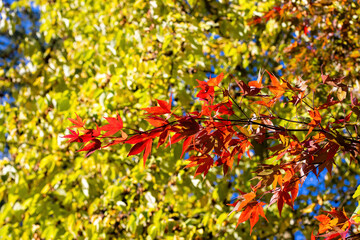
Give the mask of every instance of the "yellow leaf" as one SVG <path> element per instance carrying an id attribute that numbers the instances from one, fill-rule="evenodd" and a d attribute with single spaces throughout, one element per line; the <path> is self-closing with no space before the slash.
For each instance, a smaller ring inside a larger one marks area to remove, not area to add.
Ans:
<path id="1" fill-rule="evenodd" d="M 343 101 L 346 97 L 346 91 L 341 91 L 343 90 L 339 87 L 337 92 L 337 96 L 340 101 Z"/>
<path id="2" fill-rule="evenodd" d="M 355 198 L 359 196 L 360 196 L 360 185 L 359 185 L 356 190 L 353 196 L 353 198 Z"/>
<path id="3" fill-rule="evenodd" d="M 305 214 L 313 212 L 314 209 L 316 205 L 317 204 L 313 203 L 311 204 L 301 211 L 304 215 Z"/>

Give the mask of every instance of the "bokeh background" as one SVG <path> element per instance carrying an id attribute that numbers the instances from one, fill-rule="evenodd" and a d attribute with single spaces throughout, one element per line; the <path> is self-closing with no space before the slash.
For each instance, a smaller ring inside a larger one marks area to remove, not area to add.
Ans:
<path id="1" fill-rule="evenodd" d="M 174 97 L 173 105 L 189 112 L 199 106 L 195 99 L 196 79 L 203 80 L 224 72 L 246 81 L 256 79 L 260 69 L 266 69 L 293 82 L 299 76 L 310 82 L 321 81 L 321 68 L 330 75 L 346 75 L 353 87 L 359 89 L 360 56 L 359 21 L 360 10 L 358 1 L 296 0 L 292 1 L 164 0 L 139 1 L 101 0 L 0 0 L 0 177 L 0 238 L 7 239 L 257 239 L 307 239 L 316 225 L 315 215 L 331 206 L 343 207 L 352 213 L 358 204 L 351 196 L 360 181 L 357 168 L 348 164 L 346 159 L 339 159 L 332 178 L 324 171 L 318 179 L 313 175 L 309 176 L 299 193 L 294 210 L 286 207 L 280 218 L 274 205 L 265 210 L 269 223 L 261 219 L 250 237 L 248 222 L 235 228 L 238 215 L 227 216 L 231 209 L 227 204 L 235 201 L 237 189 L 248 190 L 256 163 L 267 157 L 266 146 L 255 146 L 254 159 L 241 161 L 228 175 L 223 176 L 220 168 L 211 170 L 204 179 L 200 177 L 194 178 L 194 169 L 184 169 L 185 161 L 180 159 L 182 145 L 175 145 L 170 149 L 154 149 L 145 169 L 139 157 L 126 157 L 131 146 L 117 146 L 107 150 L 99 151 L 87 158 L 76 151 L 80 146 L 70 145 L 62 138 L 70 124 L 67 118 L 74 118 L 76 113 L 93 126 L 104 122 L 103 116 L 120 114 L 128 127 L 144 130 L 150 128 L 143 119 L 141 108 L 153 105 L 156 98 L 167 100 L 171 91 Z M 224 85 L 232 83 L 229 77 L 224 80 Z"/>

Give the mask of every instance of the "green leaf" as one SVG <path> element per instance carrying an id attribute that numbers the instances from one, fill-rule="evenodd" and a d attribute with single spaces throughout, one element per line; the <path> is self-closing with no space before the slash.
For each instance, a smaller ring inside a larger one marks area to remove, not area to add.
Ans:
<path id="1" fill-rule="evenodd" d="M 67 111 L 70 107 L 71 106 L 68 98 L 61 98 L 58 102 L 58 107 L 59 111 Z"/>

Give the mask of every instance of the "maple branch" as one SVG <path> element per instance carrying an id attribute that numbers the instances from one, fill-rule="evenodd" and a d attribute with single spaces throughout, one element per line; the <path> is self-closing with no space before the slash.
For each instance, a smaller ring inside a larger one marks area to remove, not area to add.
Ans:
<path id="1" fill-rule="evenodd" d="M 310 109 L 314 110 L 314 108 L 309 105 L 305 100 L 301 101 L 304 102 Z M 305 96 L 305 98 L 306 98 L 306 97 Z"/>
<path id="2" fill-rule="evenodd" d="M 230 98 L 237 107 L 248 120 L 250 120 L 250 119 L 244 111 L 237 103 L 231 95 L 229 93 L 229 96 Z"/>
<path id="3" fill-rule="evenodd" d="M 232 94 L 228 94 L 228 95 L 232 101 L 242 113 L 249 121 L 250 119 L 244 111 L 238 104 L 231 95 Z M 230 75 L 234 80 L 235 78 L 231 73 Z"/>
<path id="4" fill-rule="evenodd" d="M 177 123 L 179 122 L 175 120 L 175 121 L 170 122 L 164 125 L 150 129 L 145 131 L 141 131 L 135 130 L 131 128 L 128 128 L 124 127 L 124 129 L 129 129 L 137 133 L 132 133 L 127 135 L 132 136 L 139 135 L 150 132 L 154 130 L 164 128 L 175 123 Z"/>
<path id="5" fill-rule="evenodd" d="M 344 126 L 351 139 L 354 140 L 354 139 L 351 134 L 349 130 L 346 125 L 345 123 Z"/>
<path id="6" fill-rule="evenodd" d="M 359 141 L 351 135 L 349 128 L 350 114 L 343 118 L 335 118 L 335 128 L 331 125 L 328 117 L 322 118 L 319 110 L 327 108 L 339 102 L 328 96 L 326 103 L 318 106 L 314 105 L 315 90 L 313 91 L 312 106 L 306 102 L 311 100 L 308 94 L 303 89 L 303 81 L 300 88 L 291 86 L 284 78 L 281 83 L 273 74 L 269 73 L 271 83 L 264 87 L 259 74 L 259 80 L 246 83 L 242 81 L 236 81 L 241 90 L 240 98 L 231 96 L 229 91 L 219 86 L 224 74 L 219 75 L 206 81 L 198 81 L 200 90 L 196 97 L 205 102 L 201 110 L 180 116 L 174 114 L 175 110 L 171 110 L 172 106 L 172 97 L 168 102 L 156 99 L 158 106 L 142 109 L 147 112 L 145 120 L 151 124 L 153 128 L 143 131 L 127 128 L 134 132 L 128 135 L 121 131 L 121 137 L 117 137 L 124 125 L 119 114 L 116 118 L 106 118 L 109 124 L 93 130 L 88 128 L 87 134 L 81 135 L 70 129 L 72 134 L 64 136 L 71 142 L 86 142 L 80 151 L 87 151 L 87 156 L 97 150 L 116 144 L 122 143 L 133 144 L 128 156 L 137 155 L 143 153 L 144 166 L 155 140 L 159 146 L 167 142 L 167 146 L 182 141 L 183 143 L 181 157 L 189 152 L 194 154 L 188 159 L 189 163 L 185 168 L 196 167 L 195 177 L 200 174 L 206 175 L 211 168 L 223 166 L 224 175 L 233 167 L 236 156 L 238 161 L 247 154 L 250 158 L 250 148 L 254 149 L 256 154 L 261 157 L 253 143 L 266 144 L 273 141 L 281 144 L 275 144 L 270 147 L 271 157 L 275 159 L 276 163 L 266 164 L 259 164 L 256 171 L 259 181 L 249 194 L 242 193 L 247 202 L 241 203 L 241 207 L 233 205 L 237 211 L 242 211 L 238 223 L 244 222 L 250 217 L 251 228 L 256 222 L 253 213 L 265 217 L 261 210 L 264 203 L 259 202 L 265 194 L 272 193 L 272 197 L 269 204 L 277 202 L 280 216 L 284 203 L 292 207 L 299 189 L 299 184 L 304 182 L 309 173 L 314 172 L 317 177 L 326 169 L 331 173 L 333 164 L 335 164 L 335 156 L 340 152 L 350 152 L 351 156 L 356 158 L 359 153 L 358 147 Z M 292 110 L 297 110 L 301 106 L 301 112 L 310 115 L 311 121 L 297 115 L 295 120 L 279 116 L 272 108 L 277 104 L 283 107 L 282 103 Z M 256 102 L 252 101 L 251 97 L 261 97 L 257 95 L 262 89 L 268 89 L 272 97 Z M 75 124 L 72 128 L 83 128 L 84 122 L 77 116 L 76 120 L 68 119 Z M 283 95 L 289 91 L 293 93 L 294 107 L 289 106 L 287 96 Z M 216 104 L 214 100 L 219 98 L 220 91 L 214 90 L 215 86 L 223 91 L 223 98 L 221 102 Z M 102 148 L 100 139 L 115 139 L 110 143 Z M 260 198 L 256 198 L 256 191 L 262 189 Z M 306 134 L 305 139 L 299 142 L 298 137 Z M 261 105 L 257 110 L 252 104 Z M 358 102 L 352 102 L 352 106 L 358 106 Z M 296 134 L 291 132 L 301 132 L 305 134 Z M 268 146 L 262 145 L 263 150 Z M 249 102 L 244 99 L 250 97 Z"/>
<path id="7" fill-rule="evenodd" d="M 243 123 L 258 125 L 268 129 L 276 130 L 280 131 L 299 132 L 307 132 L 310 130 L 306 128 L 304 129 L 291 129 L 279 126 L 273 126 L 260 123 L 250 120 L 238 119 L 239 120 L 233 119 L 227 119 L 211 118 L 213 119 L 205 118 L 195 118 L 198 120 L 203 120 L 207 121 L 211 120 L 222 121 L 236 122 Z M 314 129 L 311 131 L 315 132 L 319 132 L 326 133 L 330 134 L 330 133 L 322 128 L 320 129 Z M 343 136 L 341 136 L 345 139 L 353 142 L 360 143 L 360 141 L 353 140 Z"/>
<path id="8" fill-rule="evenodd" d="M 281 117 L 273 111 L 271 112 L 275 115 L 276 115 L 277 118 L 281 120 L 288 121 L 289 122 L 301 124 L 308 125 L 308 123 L 299 121 L 292 120 Z"/>

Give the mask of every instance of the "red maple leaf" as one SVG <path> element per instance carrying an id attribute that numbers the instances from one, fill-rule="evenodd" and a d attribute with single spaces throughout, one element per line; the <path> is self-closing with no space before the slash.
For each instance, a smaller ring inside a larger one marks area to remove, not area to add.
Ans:
<path id="1" fill-rule="evenodd" d="M 250 227 L 251 225 L 250 233 L 251 235 L 252 229 L 256 223 L 257 223 L 259 219 L 259 215 L 263 217 L 267 221 L 268 221 L 264 213 L 263 208 L 263 206 L 266 204 L 263 202 L 255 202 L 257 203 L 253 205 L 255 206 L 248 206 L 246 210 L 245 208 L 245 212 L 248 208 L 252 207 L 251 208 L 249 211 L 251 212 L 250 221 Z M 241 219 L 241 215 L 238 222 L 238 223 L 244 220 L 242 219 Z"/>
<path id="2" fill-rule="evenodd" d="M 164 144 L 166 140 L 170 138 L 170 134 L 171 126 L 169 125 L 164 128 L 159 136 L 157 148 L 163 144 Z"/>
<path id="3" fill-rule="evenodd" d="M 195 137 L 195 135 L 194 137 L 193 135 L 188 137 L 184 140 L 183 144 L 182 153 L 180 157 L 181 158 L 182 158 L 184 153 L 185 153 L 192 141 L 194 141 Z"/>
<path id="4" fill-rule="evenodd" d="M 72 133 L 64 136 L 62 137 L 64 138 L 68 138 L 70 139 L 66 142 L 72 143 L 70 142 L 81 142 L 79 136 L 79 132 L 76 132 L 70 129 L 68 130 Z"/>
<path id="5" fill-rule="evenodd" d="M 318 109 L 325 109 L 340 102 L 341 101 L 334 101 L 332 96 L 331 98 L 331 95 L 328 95 L 326 102 L 318 107 Z"/>
<path id="6" fill-rule="evenodd" d="M 77 151 L 77 152 L 86 151 L 87 151 L 86 157 L 87 157 L 97 150 L 101 148 L 101 144 L 100 140 L 96 139 L 91 140 L 92 142 L 86 145 L 82 148 Z"/>
<path id="7" fill-rule="evenodd" d="M 143 108 L 143 110 L 147 111 L 147 114 L 153 115 L 157 115 L 170 114 L 171 112 L 171 96 L 169 102 L 167 102 L 163 100 L 156 99 L 156 100 L 159 105 L 160 106 L 151 107 L 147 108 Z"/>
<path id="8" fill-rule="evenodd" d="M 100 128 L 101 131 L 106 131 L 106 132 L 103 136 L 103 137 L 107 137 L 113 135 L 119 131 L 123 128 L 123 122 L 119 114 L 118 114 L 116 118 L 110 117 L 105 117 L 109 124 L 107 124 L 101 127 Z"/>
<path id="9" fill-rule="evenodd" d="M 190 116 L 184 116 L 186 117 L 182 117 L 178 120 L 178 124 L 174 124 L 171 129 L 174 132 L 178 133 L 183 137 L 189 136 L 195 134 L 200 130 L 200 126 L 196 120 L 196 119 Z"/>
<path id="10" fill-rule="evenodd" d="M 241 194 L 241 195 L 236 198 L 240 200 L 238 200 L 232 204 L 227 204 L 229 205 L 234 207 L 234 208 L 230 213 L 230 214 L 235 211 L 240 211 L 249 203 L 256 197 L 256 192 L 244 193 L 239 190 Z"/>
<path id="11" fill-rule="evenodd" d="M 160 135 L 161 134 L 163 130 L 160 128 L 156 128 L 158 129 L 153 129 L 152 131 L 146 132 L 141 132 L 137 135 L 132 136 L 132 137 L 127 140 L 126 139 L 126 143 L 131 144 L 135 144 L 144 141 L 148 139 L 153 139 Z"/>
<path id="12" fill-rule="evenodd" d="M 260 84 L 256 81 L 249 82 L 249 85 L 248 85 L 243 81 L 239 81 L 235 79 L 235 80 L 241 91 L 244 97 L 245 96 L 254 96 L 260 92 L 261 88 L 261 82 Z"/>
<path id="13" fill-rule="evenodd" d="M 328 142 L 322 149 L 318 156 L 317 160 L 320 161 L 321 161 L 321 163 L 319 167 L 319 173 L 323 171 L 326 168 L 331 176 L 332 172 L 332 168 L 334 163 L 334 157 L 338 150 L 340 146 L 337 144 L 332 142 Z"/>
<path id="14" fill-rule="evenodd" d="M 70 129 L 68 130 L 72 133 L 64 136 L 62 137 L 64 138 L 68 138 L 70 139 L 66 142 L 72 143 L 70 142 L 84 142 L 84 143 L 89 141 L 93 139 L 94 138 L 93 136 L 88 134 L 84 135 L 79 135 L 79 133 L 78 131 L 76 132 Z"/>
<path id="15" fill-rule="evenodd" d="M 228 102 L 221 103 L 211 106 L 211 109 L 216 112 L 216 114 L 224 115 L 228 115 L 230 116 L 234 114 L 234 112 L 232 108 L 232 102 L 230 101 L 226 101 Z"/>
<path id="16" fill-rule="evenodd" d="M 85 135 L 89 135 L 93 137 L 97 137 L 101 135 L 101 129 L 97 126 L 99 125 L 96 125 L 96 129 L 86 129 L 81 131 L 84 132 Z"/>
<path id="17" fill-rule="evenodd" d="M 166 120 L 160 117 L 156 116 L 152 116 L 145 119 L 145 120 L 155 127 L 160 127 L 168 124 L 169 122 Z"/>
<path id="18" fill-rule="evenodd" d="M 84 128 L 82 127 L 86 124 L 85 123 L 75 112 L 77 118 L 75 119 L 68 118 L 68 120 L 74 124 L 75 125 L 68 127 L 71 128 Z"/>
<path id="19" fill-rule="evenodd" d="M 233 152 L 234 156 L 236 154 L 238 154 L 237 161 L 239 163 L 243 154 L 247 152 L 247 154 L 251 159 L 251 155 L 249 151 L 249 147 L 253 145 L 250 143 L 252 142 L 248 141 L 247 136 L 243 136 L 239 134 L 238 134 L 237 138 L 231 139 L 230 143 L 229 141 L 229 146 L 234 146 Z"/>
<path id="20" fill-rule="evenodd" d="M 221 157 L 215 162 L 215 165 L 218 166 L 223 166 L 223 172 L 225 176 L 229 169 L 231 170 L 233 165 L 234 157 L 234 155 L 235 151 L 232 151 L 232 153 L 226 152 L 222 153 Z"/>
<path id="21" fill-rule="evenodd" d="M 186 160 L 191 162 L 184 168 L 194 167 L 196 166 L 198 167 L 195 173 L 195 177 L 202 173 L 204 174 L 204 178 L 205 177 L 211 167 L 213 166 L 214 162 L 213 158 L 209 155 L 207 154 L 203 154 L 205 155 L 197 156 L 192 156 Z"/>
<path id="22" fill-rule="evenodd" d="M 232 204 L 227 204 L 229 205 L 234 207 L 234 208 L 229 214 L 229 215 L 235 211 L 240 212 L 238 211 L 242 211 L 242 212 L 238 220 L 236 228 L 240 223 L 247 221 L 246 220 L 250 219 L 250 226 L 251 224 L 250 235 L 252 231 L 252 229 L 259 219 L 259 215 L 260 215 L 268 221 L 263 211 L 263 207 L 265 203 L 254 200 L 256 196 L 256 188 L 252 187 L 253 191 L 249 193 L 245 193 L 239 190 L 241 194 L 238 198 L 238 200 Z"/>
<path id="23" fill-rule="evenodd" d="M 197 80 L 199 84 L 197 87 L 202 89 L 197 93 L 196 97 L 197 97 L 201 100 L 203 100 L 207 102 L 211 102 L 212 103 L 214 99 L 215 95 L 214 88 L 214 86 L 209 86 L 207 82 L 203 81 L 201 81 Z"/>
<path id="24" fill-rule="evenodd" d="M 143 151 L 144 151 L 143 158 L 143 163 L 145 167 L 146 161 L 147 159 L 151 151 L 151 150 L 153 139 L 147 139 L 143 141 L 137 143 L 133 146 L 128 154 L 128 156 L 130 156 L 138 154 Z"/>
<path id="25" fill-rule="evenodd" d="M 347 116 L 344 117 L 346 118 L 340 119 L 335 119 L 337 120 L 333 123 L 339 124 L 343 124 L 350 121 L 350 118 L 352 114 L 352 110 Z"/>
<path id="26" fill-rule="evenodd" d="M 125 141 L 125 143 L 131 144 L 135 144 L 131 149 L 128 155 L 129 156 L 138 154 L 143 151 L 144 151 L 143 157 L 144 165 L 146 164 L 146 161 L 151 151 L 152 143 L 153 143 L 153 139 L 157 137 L 162 133 L 162 129 L 160 128 L 156 128 L 149 132 L 143 133 L 138 134 L 140 135 L 136 135 Z"/>
<path id="27" fill-rule="evenodd" d="M 281 217 L 281 214 L 284 204 L 286 204 L 293 208 L 293 204 L 298 192 L 299 187 L 298 184 L 299 182 L 295 180 L 295 182 L 291 178 L 289 181 L 285 183 L 282 187 L 276 189 L 276 191 L 273 195 L 270 201 L 269 205 L 271 205 L 276 202 L 277 202 L 279 213 Z M 289 193 L 289 191 L 291 193 L 291 197 Z"/>

